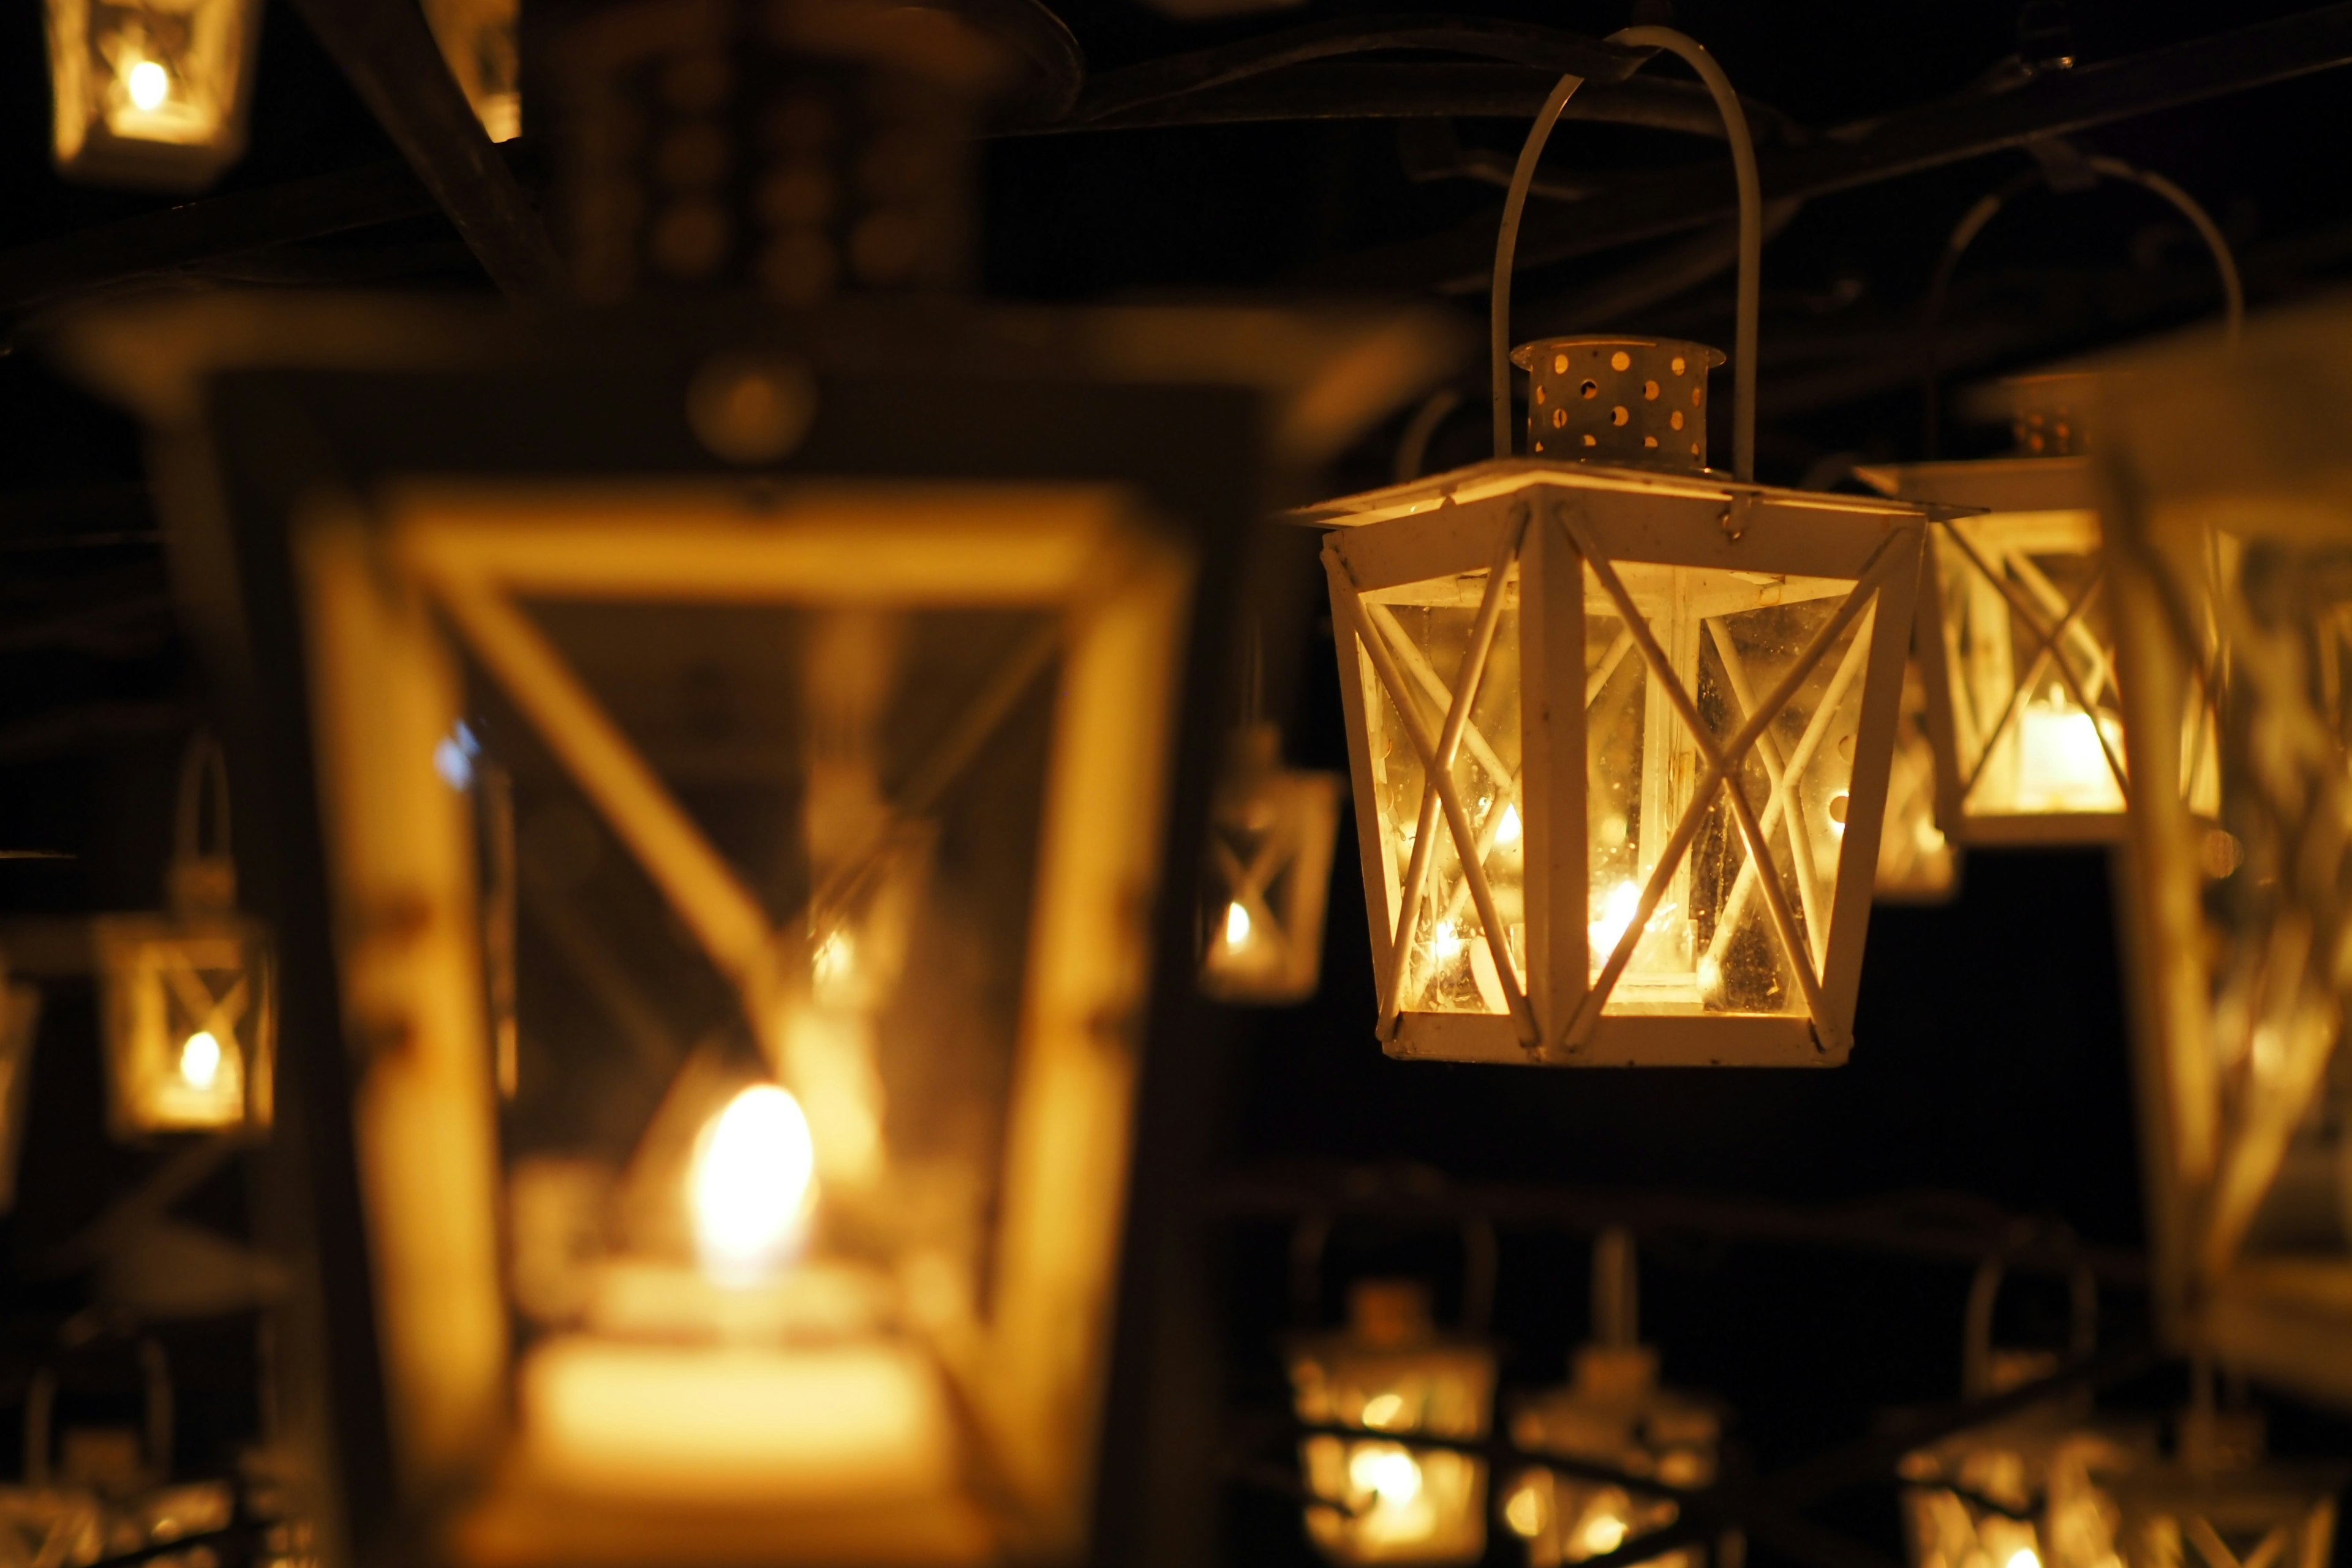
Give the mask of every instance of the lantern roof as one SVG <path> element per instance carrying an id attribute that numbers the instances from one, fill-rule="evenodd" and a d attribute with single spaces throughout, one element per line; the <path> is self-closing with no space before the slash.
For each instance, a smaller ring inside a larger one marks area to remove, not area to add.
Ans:
<path id="1" fill-rule="evenodd" d="M 1881 465 L 1855 468 L 1855 478 L 1887 496 L 1970 510 L 2006 511 L 2095 509 L 2099 502 L 2093 460 L 2085 457 L 2013 457 Z"/>
<path id="2" fill-rule="evenodd" d="M 1710 500 L 1795 513 L 1827 522 L 1844 518 L 1879 525 L 1891 517 L 1920 516 L 1937 520 L 1983 510 L 1979 505 L 1951 505 L 1918 499 L 1834 494 L 1739 481 L 1716 469 L 1686 474 L 1532 458 L 1491 459 L 1403 483 L 1341 497 L 1290 511 L 1289 520 L 1307 526 L 1360 526 L 1494 499 L 1540 486 L 1685 500 Z"/>

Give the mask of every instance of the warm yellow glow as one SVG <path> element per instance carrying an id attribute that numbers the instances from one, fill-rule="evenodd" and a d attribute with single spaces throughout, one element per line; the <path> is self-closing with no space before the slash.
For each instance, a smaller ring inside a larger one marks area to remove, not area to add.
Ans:
<path id="1" fill-rule="evenodd" d="M 1602 899 L 1599 914 L 1588 925 L 1588 938 L 1592 963 L 1598 967 L 1613 952 L 1638 911 L 1641 889 L 1630 879 L 1620 882 Z"/>
<path id="2" fill-rule="evenodd" d="M 1421 1494 L 1423 1480 L 1420 1466 L 1409 1453 L 1389 1445 L 1360 1445 L 1349 1459 L 1349 1478 L 1356 1489 L 1374 1495 L 1381 1504 L 1397 1509 L 1411 1505 Z"/>
<path id="3" fill-rule="evenodd" d="M 1543 1495 L 1535 1484 L 1522 1484 L 1509 1496 L 1504 1510 L 1506 1522 L 1514 1533 L 1525 1539 L 1533 1540 L 1545 1529 L 1547 1510 Z"/>
<path id="4" fill-rule="evenodd" d="M 1494 842 L 1499 847 L 1517 846 L 1523 840 L 1523 825 L 1515 805 L 1506 805 L 1496 828 Z"/>
<path id="5" fill-rule="evenodd" d="M 1245 908 L 1238 901 L 1230 902 L 1224 920 L 1224 940 L 1229 948 L 1240 948 L 1249 942 L 1252 934 L 1253 923 Z"/>
<path id="6" fill-rule="evenodd" d="M 182 1047 L 178 1067 L 180 1076 L 188 1084 L 199 1089 L 210 1089 L 215 1083 L 222 1062 L 222 1047 L 215 1035 L 208 1030 L 200 1030 L 187 1037 Z"/>
<path id="7" fill-rule="evenodd" d="M 1458 956 L 1463 949 L 1463 941 L 1453 921 L 1449 920 L 1440 920 L 1433 931 L 1433 952 L 1438 962 L 1449 962 Z"/>
<path id="8" fill-rule="evenodd" d="M 2020 715 L 2021 752 L 2018 788 L 2018 805 L 2026 810 L 2120 810 L 2122 800 L 2102 744 L 2101 721 L 2071 701 L 2059 699 L 2028 703 Z"/>
<path id="9" fill-rule="evenodd" d="M 2041 1562 L 2036 1552 L 2031 1548 L 2020 1548 L 2009 1557 L 2003 1568 L 2041 1568 Z"/>
<path id="10" fill-rule="evenodd" d="M 785 1260 L 802 1239 L 814 1192 L 814 1151 L 808 1123 L 796 1099 L 778 1086 L 762 1084 L 743 1089 L 706 1126 L 698 1142 L 689 1181 L 689 1197 L 698 1252 L 707 1272 L 727 1283 L 755 1280 Z"/>
<path id="11" fill-rule="evenodd" d="M 141 59 L 131 64 L 123 73 L 125 89 L 132 104 L 142 111 L 153 111 L 162 106 L 170 95 L 169 73 L 160 63 Z"/>
<path id="12" fill-rule="evenodd" d="M 1586 1520 L 1580 1533 L 1580 1541 L 1586 1555 L 1599 1555 L 1612 1552 L 1622 1545 L 1628 1532 L 1626 1521 L 1612 1511 L 1600 1511 Z"/>
<path id="13" fill-rule="evenodd" d="M 1400 1394 L 1391 1392 L 1377 1395 L 1366 1402 L 1362 1411 L 1362 1421 L 1365 1426 L 1375 1429 L 1385 1430 L 1395 1427 L 1404 1412 L 1404 1399 Z"/>
<path id="14" fill-rule="evenodd" d="M 816 948 L 812 959 L 814 976 L 820 984 L 845 982 L 850 978 L 855 967 L 856 956 L 854 939 L 846 930 L 837 928 L 826 935 Z"/>

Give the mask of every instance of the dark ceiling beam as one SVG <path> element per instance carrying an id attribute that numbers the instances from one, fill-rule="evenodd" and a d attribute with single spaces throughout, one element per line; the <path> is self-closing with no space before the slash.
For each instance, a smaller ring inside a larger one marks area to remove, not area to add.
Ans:
<path id="1" fill-rule="evenodd" d="M 227 257 L 417 216 L 436 210 L 435 199 L 404 164 L 389 161 L 343 172 L 195 201 L 26 245 L 0 255 L 0 316 L 20 315 L 54 300 L 128 280 Z"/>
<path id="2" fill-rule="evenodd" d="M 1307 120 L 1469 118 L 1529 120 L 1538 112 L 1559 73 L 1510 64 L 1336 62 L 1298 67 L 1120 109 L 1091 110 L 1084 100 L 1069 119 L 1049 125 L 1024 127 L 1023 133 L 1067 133 Z M 1667 78 L 1590 84 L 1570 100 L 1562 119 L 1633 124 L 1721 139 L 1721 120 L 1704 87 Z M 1784 131 L 1780 115 L 1765 105 L 1749 104 L 1751 122 L 1759 136 L 1770 137 Z"/>
<path id="3" fill-rule="evenodd" d="M 1768 199 L 1810 199 L 2352 63 L 2352 3 L 2339 3 L 2282 19 L 2036 79 L 2003 95 L 1948 100 L 1759 153 L 1759 170 Z M 1516 259 L 1522 269 L 1716 222 L 1735 211 L 1736 195 L 1729 169 L 1710 163 L 1643 175 L 1572 206 L 1529 209 L 1519 234 Z M 1374 288 L 1483 288 L 1491 269 L 1496 220 L 1489 215 L 1423 238 L 1384 247 L 1318 267 L 1302 279 L 1319 284 Z"/>
<path id="4" fill-rule="evenodd" d="M 484 132 L 445 63 L 416 0 L 296 0 L 297 8 L 495 284 L 511 298 L 544 298 L 562 291 L 562 268 L 532 200 Z"/>

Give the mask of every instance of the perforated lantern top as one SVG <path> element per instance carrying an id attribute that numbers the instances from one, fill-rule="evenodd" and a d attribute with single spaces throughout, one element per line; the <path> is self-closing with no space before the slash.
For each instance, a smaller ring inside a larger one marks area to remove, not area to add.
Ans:
<path id="1" fill-rule="evenodd" d="M 1684 472 L 1706 470 L 1707 372 L 1726 359 L 1718 350 L 1688 341 L 1602 336 L 1539 339 L 1515 349 L 1512 362 L 1529 372 L 1529 452 L 1548 458 Z"/>

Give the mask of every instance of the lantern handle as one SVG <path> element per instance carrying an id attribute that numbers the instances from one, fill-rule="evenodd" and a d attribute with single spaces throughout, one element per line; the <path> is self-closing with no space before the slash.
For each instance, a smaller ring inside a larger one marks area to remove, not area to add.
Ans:
<path id="1" fill-rule="evenodd" d="M 2242 282 L 2230 243 L 2202 205 L 2179 185 L 2154 171 L 2102 154 L 2083 154 L 2058 138 L 2066 163 L 2082 172 L 2082 183 L 2066 181 L 2063 170 L 2053 171 L 2053 157 L 2011 177 L 1979 199 L 1955 226 L 1937 261 L 1923 301 L 1919 331 L 1924 456 L 1933 459 L 1940 447 L 1939 370 L 1933 334 L 1959 262 L 1981 232 L 2009 203 L 2041 184 L 2061 193 L 2088 187 L 2103 176 L 2140 185 L 2171 205 L 2192 226 L 2210 253 L 2223 290 L 2225 331 L 2230 346 L 2235 348 L 2242 340 L 2246 310 Z"/>
<path id="2" fill-rule="evenodd" d="M 1465 1258 L 1465 1276 L 1459 1312 L 1465 1331 L 1482 1337 L 1490 1327 L 1499 1260 L 1499 1245 L 1493 1221 L 1482 1213 L 1465 1215 L 1459 1229 Z M 1290 1283 L 1294 1322 L 1303 1330 L 1319 1326 L 1324 1260 L 1329 1237 L 1339 1218 L 1329 1207 L 1318 1207 L 1303 1216 L 1294 1231 L 1290 1249 Z"/>
<path id="3" fill-rule="evenodd" d="M 1607 43 L 1675 53 L 1699 75 L 1723 119 L 1738 186 L 1738 238 L 1734 349 L 1733 473 L 1741 482 L 1753 479 L 1756 371 L 1763 216 L 1760 180 L 1745 109 L 1725 73 L 1702 45 L 1679 30 L 1660 26 L 1633 26 L 1611 34 Z M 1507 195 L 1498 236 L 1490 300 L 1490 341 L 1495 457 L 1507 458 L 1513 450 L 1508 349 L 1511 277 L 1521 216 L 1544 145 L 1582 79 L 1565 74 L 1549 92 L 1523 145 Z"/>
<path id="4" fill-rule="evenodd" d="M 1992 1385 L 1991 1336 L 1994 1310 L 2013 1244 L 1985 1257 L 1973 1279 L 1965 1313 L 1963 1353 L 1963 1397 L 1984 1398 L 1996 1392 Z M 2098 1310 L 2097 1279 L 2086 1263 L 2078 1259 L 2069 1272 L 2071 1317 L 2069 1355 L 2077 1361 L 2088 1356 L 2096 1349 Z"/>
<path id="5" fill-rule="evenodd" d="M 153 1334 L 137 1334 L 135 1347 L 143 1385 L 144 1459 L 158 1479 L 169 1479 L 173 1469 L 174 1390 L 167 1353 Z M 23 1426 L 24 1478 L 27 1488 L 47 1488 L 53 1483 L 52 1441 L 58 1378 L 55 1363 L 45 1360 L 34 1374 L 27 1391 Z M 126 1332 L 120 1324 L 90 1321 L 87 1314 L 68 1321 L 58 1337 L 69 1348 L 76 1348 L 108 1332 Z"/>
<path id="6" fill-rule="evenodd" d="M 212 833 L 215 844 L 211 858 L 225 858 L 232 854 L 229 786 L 225 754 L 215 735 L 206 727 L 193 734 L 183 755 L 178 783 L 174 839 L 174 858 L 182 862 L 207 858 L 203 848 L 203 794 L 207 783 L 213 787 Z"/>

